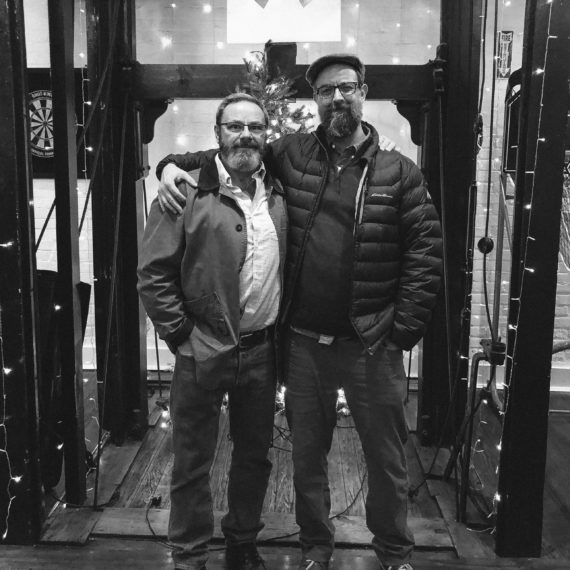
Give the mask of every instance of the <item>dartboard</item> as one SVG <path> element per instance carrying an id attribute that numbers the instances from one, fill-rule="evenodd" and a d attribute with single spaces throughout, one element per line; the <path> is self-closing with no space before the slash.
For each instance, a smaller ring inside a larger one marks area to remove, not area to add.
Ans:
<path id="1" fill-rule="evenodd" d="M 30 126 L 31 148 L 33 155 L 44 158 L 52 158 L 54 154 L 53 145 L 53 124 L 52 101 L 52 94 L 50 90 L 38 90 L 30 93 L 29 107 L 30 119 Z"/>

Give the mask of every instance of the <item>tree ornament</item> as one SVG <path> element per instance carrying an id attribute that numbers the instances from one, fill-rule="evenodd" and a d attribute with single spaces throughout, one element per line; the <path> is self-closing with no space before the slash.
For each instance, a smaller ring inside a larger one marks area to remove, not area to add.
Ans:
<path id="1" fill-rule="evenodd" d="M 265 53 L 258 51 L 253 51 L 243 60 L 246 68 L 246 83 L 238 88 L 237 91 L 247 92 L 259 99 L 264 104 L 269 116 L 269 122 L 267 134 L 268 143 L 287 134 L 309 132 L 314 125 L 314 116 L 304 104 L 295 108 L 293 98 L 296 92 L 293 88 L 294 79 L 281 75 L 269 81 Z"/>

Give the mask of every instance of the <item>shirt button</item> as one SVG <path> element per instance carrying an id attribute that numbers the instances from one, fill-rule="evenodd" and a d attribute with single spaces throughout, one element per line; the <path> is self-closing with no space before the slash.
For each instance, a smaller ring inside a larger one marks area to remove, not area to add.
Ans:
<path id="1" fill-rule="evenodd" d="M 239 225 L 236 225 L 236 231 L 241 232 L 243 230 L 243 226 L 241 224 L 237 224 Z"/>

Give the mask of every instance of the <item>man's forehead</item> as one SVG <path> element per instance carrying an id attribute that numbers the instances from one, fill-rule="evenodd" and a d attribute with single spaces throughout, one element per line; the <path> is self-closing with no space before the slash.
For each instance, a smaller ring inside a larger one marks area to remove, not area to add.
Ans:
<path id="1" fill-rule="evenodd" d="M 261 108 L 257 105 L 249 101 L 239 101 L 228 105 L 223 111 L 222 120 L 224 121 L 228 119 L 237 119 L 248 118 L 248 119 L 264 121 L 264 114 Z"/>
<path id="2" fill-rule="evenodd" d="M 322 85 L 339 82 L 339 80 L 346 81 L 358 81 L 358 76 L 356 70 L 351 66 L 341 63 L 336 63 L 326 67 L 320 72 L 315 81 L 315 87 L 318 87 Z"/>

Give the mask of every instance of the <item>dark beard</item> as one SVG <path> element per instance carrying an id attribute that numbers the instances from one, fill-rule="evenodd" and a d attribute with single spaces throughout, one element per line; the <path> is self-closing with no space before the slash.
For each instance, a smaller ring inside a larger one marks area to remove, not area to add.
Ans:
<path id="1" fill-rule="evenodd" d="M 323 112 L 322 123 L 328 135 L 333 138 L 344 138 L 354 133 L 361 121 L 361 112 L 355 105 L 347 104 L 342 104 L 337 106 L 332 105 Z"/>
<path id="2" fill-rule="evenodd" d="M 226 163 L 234 170 L 242 172 L 253 172 L 258 168 L 261 162 L 265 145 L 260 145 L 253 141 L 249 143 L 243 143 L 231 145 L 220 143 L 220 153 Z"/>

